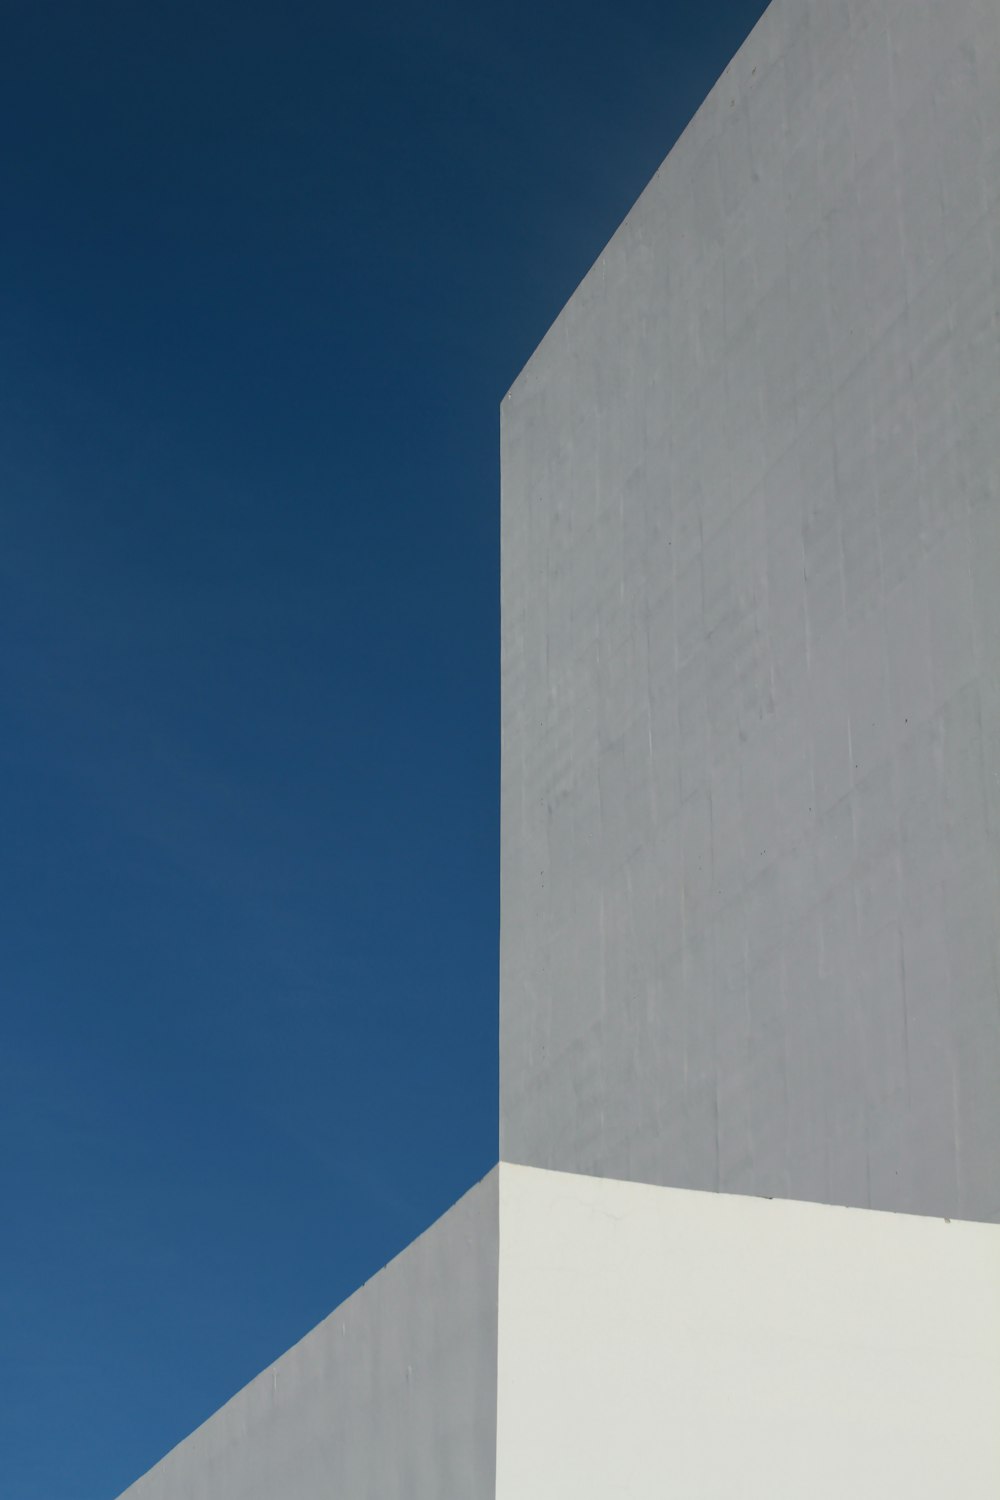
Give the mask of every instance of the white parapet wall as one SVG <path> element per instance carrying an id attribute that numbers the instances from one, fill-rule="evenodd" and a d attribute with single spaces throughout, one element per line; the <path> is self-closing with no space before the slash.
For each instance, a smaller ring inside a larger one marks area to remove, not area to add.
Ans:
<path id="1" fill-rule="evenodd" d="M 1000 1493 L 1000 1229 L 991 1225 L 651 1186 L 502 1165 L 500 1183 L 497 1500 L 889 1500 L 995 1500 Z"/>
<path id="2" fill-rule="evenodd" d="M 132 1486 L 121 1500 L 668 1500 L 997 1500 L 1000 1483 L 1000 1226 L 661 1187 L 502 1163 L 432 1228 Z"/>

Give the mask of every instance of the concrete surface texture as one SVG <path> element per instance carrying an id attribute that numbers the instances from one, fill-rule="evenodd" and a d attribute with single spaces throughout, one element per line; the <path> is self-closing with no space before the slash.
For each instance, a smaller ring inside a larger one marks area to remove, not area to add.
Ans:
<path id="1" fill-rule="evenodd" d="M 656 1187 L 505 1166 L 501 1166 L 497 1500 L 664 1500 L 788 1500 L 993 1499 L 1000 1491 L 1000 1233 L 996 1226 Z"/>
<path id="2" fill-rule="evenodd" d="M 331 1500 L 490 1500 L 495 1491 L 498 1175 L 496 1169 L 432 1227 L 336 1311 L 125 1492 L 121 1500 Z"/>
<path id="3" fill-rule="evenodd" d="M 502 407 L 502 740 L 501 1157 L 510 1161 L 656 1183 L 989 1220 L 1000 1216 L 1000 16 L 996 0 L 776 0 L 512 388 Z"/>

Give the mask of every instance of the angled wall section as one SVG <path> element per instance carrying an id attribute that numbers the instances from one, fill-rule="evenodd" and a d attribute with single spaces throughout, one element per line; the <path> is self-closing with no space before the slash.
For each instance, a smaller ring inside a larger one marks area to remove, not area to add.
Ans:
<path id="1" fill-rule="evenodd" d="M 776 0 L 502 404 L 502 722 L 501 1157 L 512 1162 L 668 1184 L 987 1219 L 1000 1215 L 1000 306 L 1000 7 L 986 0 Z"/>
<path id="2" fill-rule="evenodd" d="M 420 1238 L 124 1493 L 124 1500 L 339 1500 L 491 1500 L 495 1492 L 498 1181 L 496 1168 Z"/>

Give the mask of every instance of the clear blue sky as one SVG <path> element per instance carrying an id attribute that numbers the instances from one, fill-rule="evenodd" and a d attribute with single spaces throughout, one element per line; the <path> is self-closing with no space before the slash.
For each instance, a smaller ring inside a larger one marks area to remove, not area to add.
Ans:
<path id="1" fill-rule="evenodd" d="M 374 4 L 350 8 L 292 0 L 0 0 L 0 1456 L 2 1500 L 108 1500 L 415 1236 L 494 1163 L 497 1151 L 498 741 L 498 407 L 505 390 L 762 9 L 762 0 Z"/>

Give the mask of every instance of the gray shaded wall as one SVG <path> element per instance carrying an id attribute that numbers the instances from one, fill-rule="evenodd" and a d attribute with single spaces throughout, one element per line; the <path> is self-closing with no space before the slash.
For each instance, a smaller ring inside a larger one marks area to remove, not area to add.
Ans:
<path id="1" fill-rule="evenodd" d="M 776 0 L 502 403 L 502 730 L 501 1157 L 512 1162 L 661 1183 L 983 1219 L 1000 1217 L 1000 12 L 997 0 Z"/>
<path id="2" fill-rule="evenodd" d="M 436 1224 L 128 1490 L 122 1500 L 350 1500 L 491 1500 L 495 1493 L 498 1257 L 498 1173 L 495 1169 Z"/>

